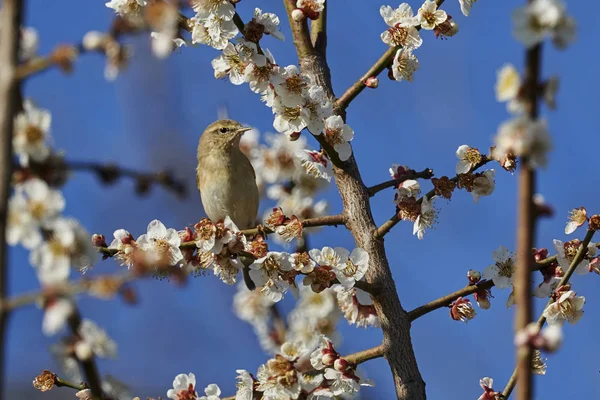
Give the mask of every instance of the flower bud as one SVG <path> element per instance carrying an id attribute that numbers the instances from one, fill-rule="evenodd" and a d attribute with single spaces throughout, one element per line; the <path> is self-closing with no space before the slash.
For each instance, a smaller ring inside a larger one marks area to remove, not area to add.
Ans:
<path id="1" fill-rule="evenodd" d="M 334 365 L 334 369 L 340 372 L 346 372 L 349 366 L 349 364 L 346 360 L 342 358 L 339 358 L 335 360 Z"/>
<path id="2" fill-rule="evenodd" d="M 326 366 L 333 366 L 337 358 L 336 354 L 332 353 L 327 353 L 322 356 L 322 363 Z"/>
<path id="3" fill-rule="evenodd" d="M 45 370 L 33 380 L 33 386 L 37 389 L 43 392 L 50 390 L 53 388 L 56 382 L 56 375 L 49 370 Z"/>
<path id="4" fill-rule="evenodd" d="M 600 215 L 596 214 L 590 217 L 589 220 L 588 225 L 589 223 L 589 229 L 592 230 L 596 231 L 600 230 Z"/>
<path id="5" fill-rule="evenodd" d="M 377 88 L 379 84 L 379 81 L 377 77 L 373 76 L 368 78 L 367 78 L 364 83 L 367 87 L 372 88 Z"/>
<path id="6" fill-rule="evenodd" d="M 105 236 L 101 234 L 93 234 L 92 237 L 92 242 L 95 247 L 107 247 Z"/>
<path id="7" fill-rule="evenodd" d="M 479 271 L 470 269 L 467 273 L 467 277 L 469 281 L 469 283 L 473 285 L 477 283 L 481 280 L 481 274 Z"/>
<path id="8" fill-rule="evenodd" d="M 303 11 L 300 9 L 296 9 L 292 11 L 291 15 L 293 20 L 299 22 L 305 19 L 305 15 Z"/>

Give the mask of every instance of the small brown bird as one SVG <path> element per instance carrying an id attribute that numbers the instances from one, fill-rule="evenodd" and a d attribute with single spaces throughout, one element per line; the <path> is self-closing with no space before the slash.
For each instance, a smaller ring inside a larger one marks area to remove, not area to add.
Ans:
<path id="1" fill-rule="evenodd" d="M 198 150 L 197 185 L 200 192 L 202 204 L 207 215 L 211 220 L 216 221 L 229 216 L 239 229 L 247 229 L 255 226 L 257 217 L 259 201 L 259 193 L 254 169 L 247 157 L 242 152 L 239 147 L 241 135 L 252 128 L 243 127 L 239 122 L 227 119 L 223 119 L 210 124 L 205 130 L 199 141 Z M 243 271 L 246 284 L 250 290 L 254 289 L 254 285 L 248 274 L 249 260 L 241 260 L 246 266 Z"/>

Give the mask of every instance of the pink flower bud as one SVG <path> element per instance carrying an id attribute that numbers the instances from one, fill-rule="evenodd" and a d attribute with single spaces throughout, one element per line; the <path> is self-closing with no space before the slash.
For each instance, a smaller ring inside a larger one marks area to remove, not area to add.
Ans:
<path id="1" fill-rule="evenodd" d="M 292 11 L 291 15 L 293 20 L 299 22 L 305 19 L 305 15 L 303 11 L 300 9 L 296 9 Z"/>
<path id="2" fill-rule="evenodd" d="M 92 237 L 92 242 L 94 246 L 99 247 L 107 247 L 105 236 L 100 234 L 93 234 Z"/>
<path id="3" fill-rule="evenodd" d="M 367 78 L 364 83 L 367 87 L 372 88 L 377 88 L 379 84 L 379 81 L 377 77 L 373 76 L 368 78 Z"/>
<path id="4" fill-rule="evenodd" d="M 334 369 L 340 372 L 346 372 L 349 366 L 349 364 L 346 360 L 342 358 L 339 358 L 335 360 L 334 365 Z"/>
<path id="5" fill-rule="evenodd" d="M 335 354 L 331 353 L 327 353 L 322 356 L 322 363 L 326 366 L 330 366 L 334 365 L 335 361 L 337 360 L 337 356 Z"/>
<path id="6" fill-rule="evenodd" d="M 478 283 L 481 279 L 481 274 L 479 271 L 475 270 L 469 270 L 467 273 L 467 277 L 469 281 L 469 283 L 473 285 L 474 284 Z"/>

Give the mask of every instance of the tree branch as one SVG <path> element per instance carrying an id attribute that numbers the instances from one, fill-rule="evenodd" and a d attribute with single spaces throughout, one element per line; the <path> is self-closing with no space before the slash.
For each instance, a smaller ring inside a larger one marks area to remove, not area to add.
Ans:
<path id="1" fill-rule="evenodd" d="M 78 360 L 80 363 L 83 370 L 86 381 L 94 397 L 94 400 L 98 400 L 103 398 L 103 394 L 100 375 L 93 356 L 86 360 Z M 79 336 L 79 328 L 82 322 L 80 312 L 75 308 L 74 312 L 70 316 L 67 321 L 73 335 L 75 336 Z"/>
<path id="2" fill-rule="evenodd" d="M 584 258 L 587 251 L 587 248 L 596 232 L 592 230 L 588 230 L 588 231 L 569 267 L 560 281 L 557 286 L 558 287 L 568 284 L 577 267 Z M 510 378 L 510 379 L 502 393 L 505 399 L 509 398 L 519 378 L 518 373 L 518 364 Z M 538 330 L 542 328 L 546 322 L 546 318 L 544 317 L 542 312 L 537 322 Z M 551 298 L 548 302 L 545 309 L 555 301 Z"/>
<path id="3" fill-rule="evenodd" d="M 66 161 L 59 157 L 50 156 L 44 162 L 30 162 L 30 166 L 26 168 L 16 165 L 14 168 L 24 173 L 32 172 L 52 185 L 59 185 L 63 183 L 65 172 L 70 171 L 81 171 L 94 173 L 102 183 L 109 185 L 114 183 L 124 177 L 135 179 L 136 185 L 136 192 L 141 195 L 148 193 L 153 184 L 157 184 L 174 193 L 180 198 L 184 198 L 187 194 L 186 186 L 183 182 L 176 179 L 170 172 L 165 170 L 153 173 L 139 171 L 122 167 L 112 163 L 105 163 L 82 161 Z"/>
<path id="4" fill-rule="evenodd" d="M 19 106 L 20 97 L 16 72 L 20 39 L 20 30 L 23 17 L 23 0 L 4 0 L 0 20 L 0 74 L 0 133 L 2 137 L 0 141 L 0 303 L 6 298 L 8 287 L 8 274 L 6 236 L 6 229 L 8 210 L 8 201 L 12 172 L 12 156 L 13 120 Z M 5 353 L 6 329 L 9 313 L 5 310 L 0 310 L 0 388 L 5 388 L 4 380 L 5 376 Z M 0 400 L 3 396 L 2 389 L 0 389 Z"/>
<path id="5" fill-rule="evenodd" d="M 378 184 L 367 188 L 368 192 L 371 197 L 383 190 L 384 190 L 390 187 L 394 187 L 407 180 L 414 179 L 430 179 L 434 176 L 433 169 L 425 169 L 425 170 L 418 172 L 413 171 L 409 173 L 403 175 L 397 179 L 392 179 Z"/>
<path id="6" fill-rule="evenodd" d="M 393 227 L 401 221 L 401 220 L 396 212 L 391 218 L 376 229 L 374 235 L 376 239 L 380 239 L 384 237 Z M 473 168 L 470 172 L 473 172 L 493 160 L 489 157 L 483 157 L 481 162 Z M 435 189 L 432 189 L 418 200 L 419 205 L 422 201 L 424 196 L 429 199 L 435 195 Z M 449 180 L 451 181 L 457 183 L 459 176 L 457 175 Z"/>
<path id="7" fill-rule="evenodd" d="M 391 64 L 396 53 L 403 46 L 397 46 L 395 47 L 391 47 L 374 63 L 372 67 L 344 92 L 337 100 L 334 107 L 340 112 L 344 112 L 352 100 L 358 96 L 366 87 L 365 81 L 369 78 L 376 77 L 386 68 Z M 434 0 L 438 7 L 445 2 L 443 0 Z M 420 25 L 415 29 L 420 30 Z"/>
<path id="8" fill-rule="evenodd" d="M 311 21 L 311 42 L 313 47 L 322 57 L 326 58 L 327 36 L 327 19 L 328 3 L 325 1 L 323 10 L 317 19 Z"/>

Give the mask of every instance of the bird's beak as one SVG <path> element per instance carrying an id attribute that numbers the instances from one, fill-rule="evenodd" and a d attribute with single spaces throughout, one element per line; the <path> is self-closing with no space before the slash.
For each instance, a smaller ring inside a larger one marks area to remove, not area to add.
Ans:
<path id="1" fill-rule="evenodd" d="M 248 127 L 244 127 L 239 129 L 236 131 L 236 134 L 241 135 L 246 132 L 251 130 L 254 128 Z"/>

